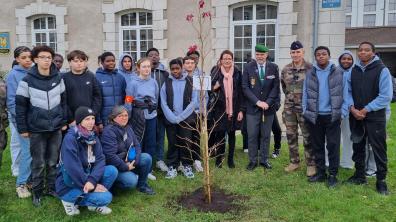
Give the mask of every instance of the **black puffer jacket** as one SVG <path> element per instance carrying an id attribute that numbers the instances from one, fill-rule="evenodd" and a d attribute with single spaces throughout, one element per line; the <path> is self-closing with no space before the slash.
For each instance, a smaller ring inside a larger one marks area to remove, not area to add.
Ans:
<path id="1" fill-rule="evenodd" d="M 52 64 L 50 68 L 50 75 L 46 76 L 39 74 L 37 66 L 33 66 L 28 72 L 26 76 L 19 83 L 16 94 L 16 119 L 18 131 L 20 133 L 33 132 L 51 132 L 59 129 L 67 124 L 67 111 L 66 94 L 64 82 L 62 78 L 59 74 L 54 64 Z"/>

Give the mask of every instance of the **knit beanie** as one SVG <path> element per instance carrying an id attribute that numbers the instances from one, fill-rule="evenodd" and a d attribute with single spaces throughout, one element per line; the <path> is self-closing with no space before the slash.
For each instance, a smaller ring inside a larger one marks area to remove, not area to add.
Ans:
<path id="1" fill-rule="evenodd" d="M 83 106 L 80 106 L 75 112 L 75 117 L 76 125 L 80 124 L 83 119 L 89 116 L 95 116 L 95 114 L 91 108 Z"/>

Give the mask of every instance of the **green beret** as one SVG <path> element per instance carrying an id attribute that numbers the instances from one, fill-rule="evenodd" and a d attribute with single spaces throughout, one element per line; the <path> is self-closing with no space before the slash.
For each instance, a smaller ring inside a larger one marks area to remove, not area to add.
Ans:
<path id="1" fill-rule="evenodd" d="M 257 44 L 255 47 L 255 51 L 258 52 L 265 53 L 269 51 L 269 50 L 265 45 Z"/>

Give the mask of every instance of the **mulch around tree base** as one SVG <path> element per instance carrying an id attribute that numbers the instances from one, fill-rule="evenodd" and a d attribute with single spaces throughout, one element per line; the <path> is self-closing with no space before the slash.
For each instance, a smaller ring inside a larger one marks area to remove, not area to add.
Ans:
<path id="1" fill-rule="evenodd" d="M 227 194 L 224 190 L 217 188 L 212 188 L 212 202 L 209 204 L 205 202 L 204 193 L 204 189 L 201 187 L 193 192 L 185 194 L 177 199 L 177 203 L 183 208 L 191 210 L 196 210 L 204 212 L 211 212 L 224 213 L 229 212 L 236 213 L 240 212 L 244 207 L 237 203 L 242 201 L 247 199 L 247 197 L 233 194 Z"/>

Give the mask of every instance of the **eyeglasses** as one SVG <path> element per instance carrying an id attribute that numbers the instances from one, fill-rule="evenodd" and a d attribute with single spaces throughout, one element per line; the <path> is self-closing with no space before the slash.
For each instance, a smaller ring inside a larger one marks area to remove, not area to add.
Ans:
<path id="1" fill-rule="evenodd" d="M 50 57 L 44 56 L 38 56 L 39 59 L 45 61 L 52 60 L 52 57 L 48 56 Z"/>

